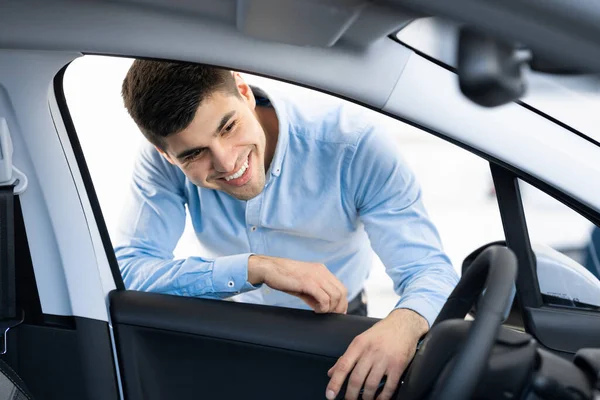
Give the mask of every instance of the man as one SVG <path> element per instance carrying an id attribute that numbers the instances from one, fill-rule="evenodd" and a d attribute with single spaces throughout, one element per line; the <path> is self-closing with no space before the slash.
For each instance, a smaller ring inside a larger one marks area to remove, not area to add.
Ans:
<path id="1" fill-rule="evenodd" d="M 243 301 L 292 307 L 309 307 L 320 313 L 334 313 L 360 312 L 360 295 L 372 264 L 370 246 L 379 255 L 402 298 L 390 315 L 356 338 L 330 371 L 326 398 L 336 397 L 346 377 L 350 377 L 346 397 L 355 399 L 364 383 L 364 399 L 372 398 L 383 375 L 388 377 L 380 400 L 390 398 L 421 337 L 427 331 L 458 279 L 424 210 L 418 184 L 380 128 L 343 107 L 315 111 L 284 96 L 279 97 L 248 86 L 238 73 L 197 65 L 135 60 L 124 81 L 122 92 L 126 108 L 148 141 L 135 165 L 132 189 L 115 249 L 127 288 L 199 297 L 225 298 L 236 295 Z M 187 207 L 198 238 L 216 257 L 192 257 L 174 261 L 172 252 L 183 231 Z"/>

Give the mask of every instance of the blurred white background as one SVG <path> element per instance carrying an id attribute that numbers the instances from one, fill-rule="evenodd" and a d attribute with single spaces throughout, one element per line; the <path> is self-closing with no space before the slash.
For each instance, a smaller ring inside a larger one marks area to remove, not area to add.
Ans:
<path id="1" fill-rule="evenodd" d="M 414 171 L 422 187 L 425 204 L 432 219 L 438 228 L 445 249 L 459 274 L 463 259 L 472 251 L 488 242 L 504 239 L 503 231 L 488 164 L 485 160 L 416 128 L 373 112 L 376 118 L 380 118 L 397 136 L 403 157 Z M 64 86 L 67 101 L 109 232 L 114 232 L 118 222 L 125 191 L 129 183 L 135 153 L 144 138 L 125 110 L 120 94 L 122 81 L 131 63 L 132 59 L 94 56 L 85 56 L 71 63 L 65 75 Z M 527 206 L 527 218 L 532 238 L 558 249 L 585 246 L 592 226 L 589 222 L 533 187 L 523 187 L 523 196 Z M 392 289 L 392 283 L 378 260 L 373 266 L 366 288 L 369 301 L 369 316 L 385 317 L 399 299 Z M 320 107 L 342 100 L 314 91 L 251 75 L 244 75 L 248 82 L 266 89 L 270 87 L 292 93 L 300 101 L 307 101 Z M 202 249 L 188 223 L 185 233 L 175 251 L 176 258 L 201 253 Z"/>

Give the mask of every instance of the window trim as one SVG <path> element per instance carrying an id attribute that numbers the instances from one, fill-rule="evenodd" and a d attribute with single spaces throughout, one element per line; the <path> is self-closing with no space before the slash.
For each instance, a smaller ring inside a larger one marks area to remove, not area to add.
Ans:
<path id="1" fill-rule="evenodd" d="M 519 265 L 516 283 L 518 300 L 520 307 L 528 307 L 539 308 L 543 303 L 537 276 L 537 268 L 534 253 L 531 246 L 522 200 L 518 183 L 518 176 L 490 162 L 490 166 L 507 245 L 515 253 Z M 524 321 L 526 328 L 532 328 L 527 326 L 528 321 Z"/>
<path id="2" fill-rule="evenodd" d="M 54 92 L 60 115 L 51 117 L 55 118 L 60 117 L 62 120 L 79 170 L 83 181 L 84 186 L 102 242 L 107 258 L 115 285 L 116 290 L 126 290 L 107 227 L 95 189 L 75 127 L 68 108 L 63 84 L 64 76 L 71 63 L 68 63 L 57 73 L 53 81 Z"/>

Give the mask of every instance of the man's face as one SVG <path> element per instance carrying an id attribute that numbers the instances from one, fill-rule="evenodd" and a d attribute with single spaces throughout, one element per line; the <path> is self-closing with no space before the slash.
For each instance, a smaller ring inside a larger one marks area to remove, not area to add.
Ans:
<path id="1" fill-rule="evenodd" d="M 159 150 L 168 161 L 180 168 L 191 182 L 201 187 L 223 191 L 240 200 L 248 200 L 254 198 L 263 190 L 265 183 L 265 158 L 266 136 L 255 112 L 255 100 L 250 89 L 241 79 L 239 75 L 235 74 L 241 98 L 229 93 L 218 91 L 203 100 L 191 124 L 184 130 L 165 139 L 166 151 Z"/>

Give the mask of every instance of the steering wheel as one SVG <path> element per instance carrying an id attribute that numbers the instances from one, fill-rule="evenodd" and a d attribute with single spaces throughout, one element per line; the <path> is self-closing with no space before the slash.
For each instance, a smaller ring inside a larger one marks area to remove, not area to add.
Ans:
<path id="1" fill-rule="evenodd" d="M 398 392 L 397 399 L 421 400 L 425 398 L 435 400 L 466 400 L 472 396 L 482 375 L 485 370 L 499 330 L 513 299 L 517 265 L 517 258 L 510 249 L 500 246 L 493 246 L 487 248 L 480 253 L 466 271 L 448 299 L 416 354 L 405 376 L 404 382 Z M 473 322 L 463 320 L 470 309 L 481 295 L 476 317 Z"/>

